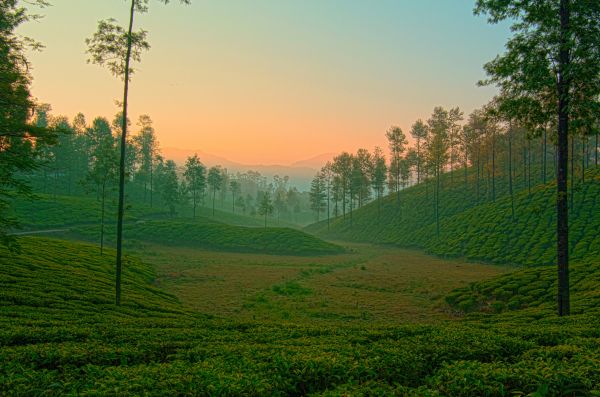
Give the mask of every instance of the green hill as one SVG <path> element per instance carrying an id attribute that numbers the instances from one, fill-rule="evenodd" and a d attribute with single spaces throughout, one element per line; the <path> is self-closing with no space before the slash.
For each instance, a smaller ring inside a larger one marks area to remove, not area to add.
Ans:
<path id="1" fill-rule="evenodd" d="M 495 313 L 505 311 L 524 309 L 530 309 L 550 311 L 554 310 L 557 287 L 556 267 L 552 266 L 546 266 L 533 269 L 523 269 L 488 281 L 476 282 L 465 288 L 458 289 L 446 296 L 446 302 L 458 311 L 467 312 L 478 311 Z M 571 297 L 573 311 L 581 313 L 600 307 L 600 260 L 579 262 L 570 267 Z"/>
<path id="2" fill-rule="evenodd" d="M 393 327 L 370 327 L 322 326 L 258 323 L 241 323 L 209 318 L 191 312 L 152 284 L 155 275 L 148 265 L 129 257 L 125 261 L 123 306 L 117 308 L 111 305 L 113 290 L 113 251 L 101 258 L 94 246 L 47 239 L 20 238 L 22 253 L 13 255 L 0 246 L 0 394 L 5 396 L 58 395 L 221 395 L 225 396 L 374 395 L 453 395 L 457 396 L 480 395 L 495 396 L 518 395 L 597 395 L 600 391 L 600 358 L 597 341 L 600 319 L 597 307 L 588 314 L 559 319 L 542 309 L 503 316 L 480 315 L 461 322 Z"/>
<path id="3" fill-rule="evenodd" d="M 328 230 L 327 221 L 309 226 L 304 230 L 331 239 L 369 242 L 418 248 L 437 255 L 451 257 L 464 257 L 475 260 L 497 263 L 509 263 L 529 266 L 555 263 L 555 199 L 556 189 L 554 184 L 540 185 L 533 188 L 530 195 L 526 188 L 514 194 L 514 218 L 512 214 L 510 196 L 504 193 L 494 202 L 481 202 L 475 199 L 471 184 L 466 188 L 461 183 L 450 185 L 448 175 L 443 180 L 447 185 L 440 193 L 440 236 L 436 237 L 432 187 L 428 183 L 408 188 L 400 193 L 401 206 L 397 206 L 396 195 L 385 197 L 381 203 L 374 202 L 355 211 L 344 219 L 340 217 L 332 220 Z M 574 208 L 570 212 L 570 235 L 571 257 L 574 262 L 600 257 L 600 191 L 600 169 L 587 171 L 585 184 L 575 183 Z"/>
<path id="4" fill-rule="evenodd" d="M 234 252 L 259 253 L 291 255 L 317 255 L 336 254 L 345 251 L 342 247 L 325 241 L 299 230 L 287 228 L 264 228 L 229 225 L 206 218 L 198 217 L 195 221 L 187 220 L 162 220 L 146 221 L 125 225 L 124 233 L 126 240 L 132 240 L 157 243 L 176 246 L 184 246 L 212 250 Z M 76 234 L 81 235 L 90 240 L 96 240 L 100 237 L 98 227 L 81 227 L 73 229 Z M 111 228 L 108 232 L 107 237 L 109 241 L 114 239 L 115 230 Z"/>
<path id="5" fill-rule="evenodd" d="M 25 230 L 30 230 L 48 228 L 58 228 L 79 225 L 99 224 L 101 217 L 101 202 L 93 197 L 69 196 L 38 194 L 36 198 L 31 200 L 20 200 L 14 202 L 13 214 L 19 221 Z M 229 212 L 216 209 L 213 217 L 211 208 L 199 207 L 196 212 L 198 217 L 210 218 L 227 224 L 252 227 L 264 227 L 264 218 Z M 125 218 L 127 222 L 133 222 L 144 219 L 170 219 L 168 211 L 160 206 L 151 207 L 140 202 L 127 203 Z M 105 224 L 115 224 L 117 212 L 116 200 L 110 199 L 106 201 L 105 216 Z M 192 220 L 192 211 L 190 207 L 180 208 L 177 218 Z M 274 219 L 269 219 L 269 226 L 295 227 L 296 225 L 283 221 L 279 222 Z"/>

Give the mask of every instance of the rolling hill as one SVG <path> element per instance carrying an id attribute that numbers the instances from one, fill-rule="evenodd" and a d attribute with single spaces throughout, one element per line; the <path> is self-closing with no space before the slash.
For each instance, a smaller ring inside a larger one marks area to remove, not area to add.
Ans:
<path id="1" fill-rule="evenodd" d="M 556 189 L 553 183 L 535 186 L 530 191 L 522 189 L 514 194 L 514 217 L 512 213 L 512 201 L 506 190 L 499 190 L 496 201 L 476 200 L 472 185 L 466 186 L 460 183 L 450 184 L 450 177 L 446 175 L 440 197 L 440 236 L 436 234 L 431 181 L 400 191 L 399 204 L 396 195 L 386 196 L 381 202 L 373 202 L 343 217 L 332 219 L 328 228 L 326 221 L 308 226 L 305 230 L 325 238 L 386 244 L 416 248 L 444 257 L 463 257 L 478 261 L 529 266 L 548 265 L 555 262 L 555 199 Z M 587 172 L 585 184 L 576 183 L 574 191 L 573 208 L 570 212 L 570 233 L 571 259 L 575 262 L 600 258 L 600 190 L 600 169 L 592 169 Z"/>

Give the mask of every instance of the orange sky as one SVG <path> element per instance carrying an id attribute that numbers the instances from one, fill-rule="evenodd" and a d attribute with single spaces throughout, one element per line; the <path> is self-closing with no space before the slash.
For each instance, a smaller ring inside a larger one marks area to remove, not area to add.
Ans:
<path id="1" fill-rule="evenodd" d="M 200 150 L 243 163 L 273 163 L 288 164 L 324 153 L 385 146 L 384 131 L 392 124 L 400 125 L 407 133 L 414 119 L 427 117 L 434 106 L 459 106 L 468 112 L 486 102 L 494 93 L 493 89 L 475 87 L 477 80 L 483 77 L 482 64 L 500 52 L 507 35 L 506 27 L 490 26 L 483 19 L 472 16 L 472 2 L 464 0 L 449 2 L 441 0 L 409 1 L 266 1 L 215 1 L 196 2 L 188 7 L 172 4 L 167 7 L 152 1 L 150 12 L 137 19 L 138 26 L 148 30 L 151 46 L 132 82 L 130 99 L 132 119 L 147 112 L 154 121 L 161 146 Z M 53 7 L 42 11 L 45 19 L 23 27 L 22 32 L 42 41 L 47 46 L 43 52 L 30 55 L 34 76 L 33 93 L 40 101 L 50 103 L 54 113 L 71 117 L 82 111 L 89 120 L 100 115 L 112 118 L 117 111 L 114 101 L 121 96 L 121 84 L 107 70 L 86 63 L 84 38 L 92 35 L 97 20 L 112 16 L 123 21 L 127 11 L 126 3 L 118 0 L 52 0 Z"/>

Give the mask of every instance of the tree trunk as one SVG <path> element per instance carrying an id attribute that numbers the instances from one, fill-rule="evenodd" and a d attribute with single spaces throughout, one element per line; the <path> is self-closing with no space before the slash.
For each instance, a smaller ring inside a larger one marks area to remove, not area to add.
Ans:
<path id="1" fill-rule="evenodd" d="M 100 242 L 100 254 L 103 255 L 104 237 L 104 229 L 105 207 L 105 188 L 106 182 L 105 180 L 102 186 L 102 193 L 101 214 L 101 221 Z"/>
<path id="2" fill-rule="evenodd" d="M 213 188 L 213 192 L 212 209 L 212 215 L 214 218 L 215 212 L 215 208 L 216 192 L 216 188 Z"/>
<path id="3" fill-rule="evenodd" d="M 546 163 L 547 165 L 547 130 L 545 125 L 544 127 L 543 138 L 542 169 L 542 180 L 544 185 L 546 184 L 547 168 Z"/>
<path id="4" fill-rule="evenodd" d="M 440 232 L 439 207 L 440 184 L 440 168 L 439 163 L 436 170 L 437 175 L 436 182 L 435 202 L 435 206 L 436 228 L 436 235 L 439 240 Z"/>
<path id="5" fill-rule="evenodd" d="M 560 0 L 560 40 L 558 88 L 558 156 L 557 179 L 557 244 L 558 290 L 557 299 L 559 316 L 570 315 L 570 307 L 569 274 L 568 259 L 569 255 L 567 189 L 568 167 L 568 138 L 569 116 L 569 101 L 570 79 L 563 73 L 569 69 L 570 57 L 568 46 L 568 35 L 570 11 L 569 0 Z"/>
<path id="6" fill-rule="evenodd" d="M 575 151 L 574 147 L 575 143 L 575 137 L 571 135 L 571 140 L 570 167 L 570 185 L 569 206 L 569 210 L 573 212 L 574 198 L 574 157 Z"/>
<path id="7" fill-rule="evenodd" d="M 492 201 L 495 202 L 496 195 L 495 182 L 495 178 L 496 174 L 495 169 L 495 134 L 493 134 L 492 137 L 492 174 L 491 178 L 492 186 Z"/>
<path id="8" fill-rule="evenodd" d="M 121 301 L 121 283 L 122 261 L 122 249 L 124 206 L 125 172 L 126 150 L 127 114 L 129 82 L 129 72 L 131 55 L 132 39 L 132 35 L 135 7 L 135 0 L 132 0 L 131 4 L 127 42 L 127 50 L 125 62 L 124 90 L 123 97 L 123 112 L 120 159 L 119 180 L 118 218 L 117 221 L 117 241 L 116 272 L 116 305 L 119 306 Z"/>
<path id="9" fill-rule="evenodd" d="M 510 125 L 508 135 L 508 163 L 509 185 L 509 194 L 511 198 L 511 216 L 514 223 L 514 205 L 513 184 L 512 161 L 512 122 Z"/>
<path id="10" fill-rule="evenodd" d="M 531 196 L 531 154 L 532 156 L 531 147 L 531 140 L 528 140 L 528 150 L 527 165 L 528 169 L 527 178 L 528 196 Z"/>

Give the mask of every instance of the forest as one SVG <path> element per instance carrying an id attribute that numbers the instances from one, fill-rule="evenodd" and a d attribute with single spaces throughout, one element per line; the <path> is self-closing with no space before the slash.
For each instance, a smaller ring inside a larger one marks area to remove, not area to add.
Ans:
<path id="1" fill-rule="evenodd" d="M 23 26 L 45 23 L 44 13 L 60 5 L 60 0 L 5 0 L 0 5 L 0 396 L 58 395 L 381 396 L 600 396 L 600 2 L 588 0 L 477 0 L 469 3 L 469 17 L 483 17 L 486 30 L 503 23 L 510 27 L 502 52 L 483 65 L 484 79 L 471 78 L 477 86 L 494 89 L 494 94 L 478 107 L 437 105 L 422 110 L 424 116 L 367 133 L 375 145 L 350 145 L 350 132 L 334 154 L 319 156 L 322 164 L 310 168 L 310 187 L 284 173 L 268 176 L 253 168 L 237 169 L 194 152 L 183 160 L 168 159 L 159 141 L 171 138 L 148 113 L 133 116 L 134 93 L 151 43 L 142 15 L 192 12 L 194 0 L 121 0 L 121 15 L 98 21 L 95 32 L 79 40 L 86 45 L 82 62 L 111 75 L 119 86 L 116 115 L 91 117 L 78 110 L 71 119 L 34 96 L 37 78 L 30 60 L 36 51 L 48 51 L 41 38 L 21 34 Z"/>

